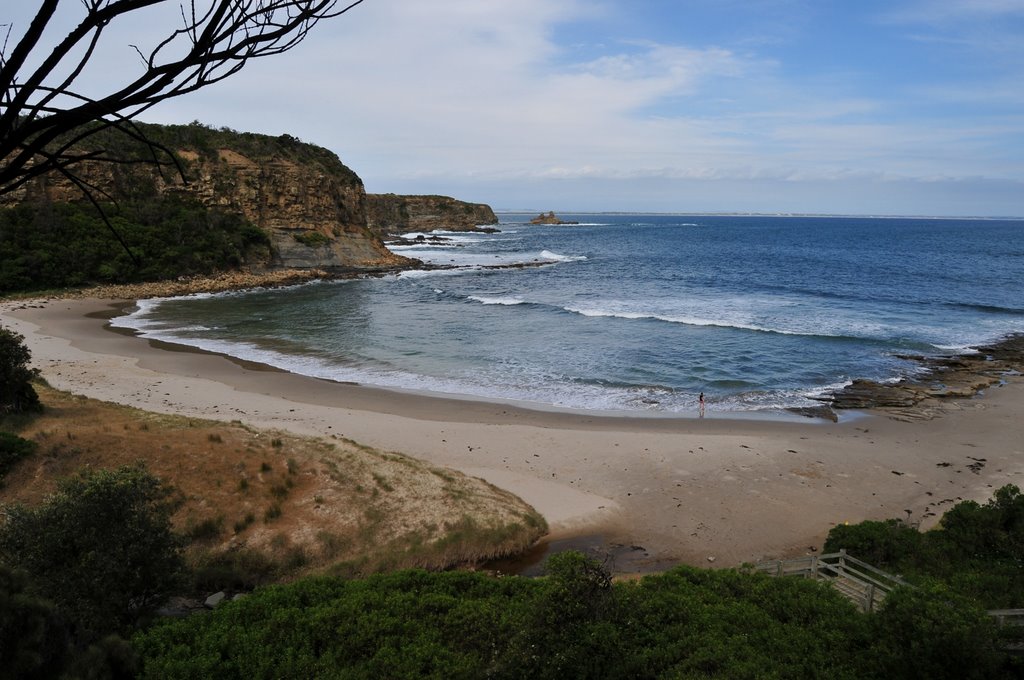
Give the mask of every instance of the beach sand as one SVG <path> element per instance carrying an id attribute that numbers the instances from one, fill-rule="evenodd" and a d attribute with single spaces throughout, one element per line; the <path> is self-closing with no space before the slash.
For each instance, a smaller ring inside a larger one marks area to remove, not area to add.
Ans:
<path id="1" fill-rule="evenodd" d="M 105 318 L 132 301 L 81 299 L 0 303 L 0 323 L 24 335 L 41 375 L 55 388 L 147 410 L 242 422 L 254 426 L 322 436 L 343 436 L 373 447 L 400 452 L 479 477 L 523 497 L 549 520 L 553 538 L 597 533 L 609 542 L 640 547 L 651 563 L 733 566 L 746 562 L 802 555 L 820 547 L 829 529 L 837 523 L 901 517 L 928 529 L 957 500 L 987 501 L 994 490 L 1008 483 L 1024 486 L 1024 381 L 1018 376 L 978 397 L 950 403 L 940 418 L 905 423 L 877 415 L 844 413 L 839 424 L 797 417 L 776 419 L 736 418 L 709 411 L 706 418 L 628 416 L 527 408 L 505 403 L 442 397 L 329 382 L 278 371 L 105 329 Z"/>

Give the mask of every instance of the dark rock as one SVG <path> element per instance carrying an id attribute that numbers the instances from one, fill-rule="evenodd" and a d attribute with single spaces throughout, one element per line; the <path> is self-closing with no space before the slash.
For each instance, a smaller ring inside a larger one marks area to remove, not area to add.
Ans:
<path id="1" fill-rule="evenodd" d="M 921 364 L 925 369 L 921 375 L 905 379 L 897 383 L 880 383 L 869 380 L 857 380 L 823 400 L 835 409 L 901 409 L 899 417 L 908 417 L 918 412 L 922 417 L 932 417 L 943 400 L 971 398 L 986 389 L 1003 382 L 1007 375 L 1019 375 L 1024 368 L 1024 334 L 1014 334 L 997 343 L 976 348 L 976 354 L 935 356 L 905 355 L 901 357 Z"/>
<path id="2" fill-rule="evenodd" d="M 572 221 L 566 221 L 562 220 L 555 215 L 553 211 L 549 211 L 548 213 L 542 213 L 536 217 L 530 220 L 530 224 L 541 225 L 573 225 L 578 224 L 578 222 Z"/>
<path id="3" fill-rule="evenodd" d="M 823 405 L 822 406 L 804 407 L 793 407 L 788 409 L 789 412 L 810 418 L 818 418 L 828 420 L 832 422 L 838 422 L 838 416 L 830 405 Z"/>

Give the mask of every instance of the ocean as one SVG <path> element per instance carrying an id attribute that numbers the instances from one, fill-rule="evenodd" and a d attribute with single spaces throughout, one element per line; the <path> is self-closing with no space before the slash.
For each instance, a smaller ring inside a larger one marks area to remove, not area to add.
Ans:
<path id="1" fill-rule="evenodd" d="M 374 278 L 321 282 L 287 288 L 142 301 L 137 310 L 112 322 L 147 337 L 193 346 L 320 378 L 400 389 L 514 401 L 530 406 L 640 413 L 693 414 L 703 391 L 709 412 L 769 412 L 817 404 L 814 399 L 855 379 L 896 380 L 921 368 L 901 355 L 950 354 L 1024 330 L 1024 220 L 694 215 L 562 214 L 579 225 L 529 225 L 530 214 L 500 214 L 499 233 L 445 233 L 392 249 L 444 269 L 427 269 Z"/>

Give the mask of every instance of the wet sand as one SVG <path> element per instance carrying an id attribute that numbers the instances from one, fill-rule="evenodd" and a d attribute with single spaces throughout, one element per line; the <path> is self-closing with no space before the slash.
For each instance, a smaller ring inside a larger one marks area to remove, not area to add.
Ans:
<path id="1" fill-rule="evenodd" d="M 331 382 L 278 371 L 164 343 L 155 343 L 104 328 L 106 318 L 132 301 L 85 299 L 0 303 L 0 323 L 24 335 L 43 377 L 58 389 L 153 411 L 227 420 L 310 435 L 346 437 L 370 446 L 397 451 L 481 477 L 522 497 L 548 518 L 554 538 L 593 533 L 633 548 L 657 565 L 678 561 L 699 565 L 732 566 L 743 562 L 800 555 L 820 547 L 829 529 L 837 523 L 900 517 L 930 528 L 945 509 L 960 499 L 987 500 L 995 489 L 1009 483 L 1024 485 L 1024 379 L 1018 376 L 976 398 L 948 402 L 944 415 L 933 420 L 902 422 L 871 414 L 844 413 L 839 424 L 794 416 L 771 419 L 739 418 L 709 411 L 705 418 L 610 414 L 531 408 L 516 404 L 444 397 Z"/>

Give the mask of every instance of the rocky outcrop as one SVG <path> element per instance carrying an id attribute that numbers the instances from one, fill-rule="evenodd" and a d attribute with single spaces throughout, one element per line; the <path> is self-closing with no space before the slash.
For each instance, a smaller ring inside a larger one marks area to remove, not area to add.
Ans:
<path id="1" fill-rule="evenodd" d="M 530 220 L 530 224 L 541 225 L 574 225 L 579 223 L 575 221 L 566 221 L 558 218 L 552 210 L 547 213 L 542 213 Z"/>
<path id="2" fill-rule="evenodd" d="M 881 383 L 869 380 L 857 380 L 826 398 L 831 407 L 837 409 L 878 409 L 900 419 L 915 419 L 932 417 L 940 411 L 943 402 L 973 397 L 983 390 L 1004 381 L 1007 375 L 1019 375 L 1024 369 L 1024 334 L 1015 334 L 995 344 L 975 348 L 977 353 L 934 357 L 908 356 L 901 357 L 920 363 L 925 369 L 920 375 L 893 383 Z"/>
<path id="3" fill-rule="evenodd" d="M 367 194 L 367 225 L 380 237 L 412 232 L 428 232 L 436 230 L 459 231 L 495 231 L 481 226 L 497 224 L 499 219 L 488 205 L 469 203 L 445 196 L 421 195 Z"/>
<path id="4" fill-rule="evenodd" d="M 267 264 L 290 268 L 318 268 L 326 270 L 361 270 L 400 267 L 412 262 L 387 250 L 380 239 L 366 227 L 366 194 L 360 178 L 328 150 L 305 143 L 287 135 L 276 137 L 209 128 L 203 125 L 167 126 L 138 124 L 148 138 L 175 152 L 184 174 L 167 167 L 160 173 L 150 164 L 93 163 L 76 166 L 76 174 L 98 190 L 118 200 L 152 193 L 173 192 L 196 198 L 204 204 L 241 215 L 271 235 L 272 259 Z M 44 198 L 55 202 L 84 200 L 80 190 L 63 177 L 48 174 L 9 198 L 7 202 Z M 119 157 L 143 157 L 148 151 L 140 145 L 125 145 L 125 139 L 98 138 L 96 143 L 108 148 L 111 143 L 120 144 Z"/>

